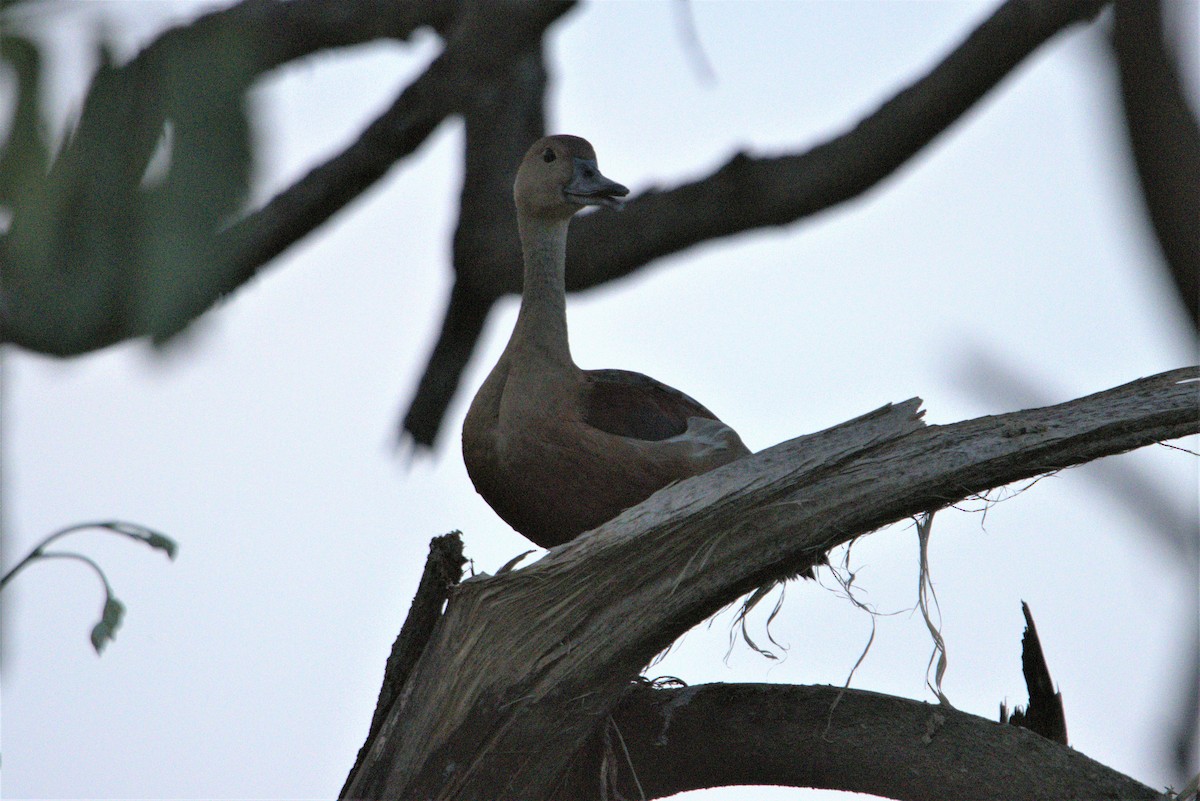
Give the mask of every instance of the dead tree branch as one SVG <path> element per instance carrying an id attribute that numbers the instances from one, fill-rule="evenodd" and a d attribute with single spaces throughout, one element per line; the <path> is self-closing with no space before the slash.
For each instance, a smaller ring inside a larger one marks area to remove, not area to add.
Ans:
<path id="1" fill-rule="evenodd" d="M 619 794 L 637 799 L 639 785 L 647 798 L 660 798 L 688 790 L 722 786 L 763 784 L 845 790 L 910 801 L 969 799 L 973 801 L 1084 801 L 1157 799 L 1160 793 L 1075 751 L 1031 732 L 943 706 L 860 690 L 833 687 L 766 684 L 712 684 L 660 690 L 640 684 L 631 686 L 605 727 L 618 730 L 625 750 L 606 754 L 599 736 L 571 766 L 569 776 L 555 796 L 566 801 L 599 797 L 601 761 L 607 758 Z"/>
<path id="2" fill-rule="evenodd" d="M 425 647 L 453 586 L 459 583 L 465 561 L 460 531 L 433 538 L 419 586 L 404 624 L 394 643 L 385 667 L 384 677 L 366 743 L 372 742 Z M 347 779 L 343 792 L 352 783 L 366 752 L 364 744 Z"/>
<path id="3" fill-rule="evenodd" d="M 889 406 L 829 430 L 791 440 L 704 475 L 673 485 L 590 533 L 556 549 L 528 568 L 466 582 L 456 589 L 426 649 L 345 795 L 357 798 L 548 798 L 561 782 L 571 762 L 611 712 L 638 671 L 688 629 L 748 591 L 814 565 L 831 548 L 886 525 L 999 486 L 1200 430 L 1200 369 L 1187 367 L 1056 406 L 975 419 L 947 426 L 923 426 L 918 399 Z"/>

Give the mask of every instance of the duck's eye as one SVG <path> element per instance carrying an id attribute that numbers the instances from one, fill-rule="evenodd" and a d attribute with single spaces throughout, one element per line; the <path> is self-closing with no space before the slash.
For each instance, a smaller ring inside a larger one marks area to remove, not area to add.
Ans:
<path id="1" fill-rule="evenodd" d="M 544 162 L 549 163 L 555 161 L 556 155 L 552 148 L 546 148 L 542 155 Z"/>

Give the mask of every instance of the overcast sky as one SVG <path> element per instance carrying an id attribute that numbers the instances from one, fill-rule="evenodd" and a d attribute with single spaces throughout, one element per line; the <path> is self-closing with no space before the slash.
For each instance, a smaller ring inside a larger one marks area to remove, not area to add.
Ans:
<path id="1" fill-rule="evenodd" d="M 4 565 L 10 565 L 49 532 L 79 521 L 120 518 L 157 528 L 180 542 L 178 561 L 107 534 L 79 534 L 68 543 L 101 563 L 129 612 L 116 640 L 99 659 L 87 640 L 103 596 L 94 575 L 66 561 L 34 566 L 4 592 L 3 796 L 7 798 L 334 798 L 366 734 L 387 654 L 412 597 L 431 536 L 460 528 L 476 571 L 492 571 L 529 546 L 476 496 L 461 463 L 458 431 L 469 399 L 505 345 L 518 305 L 510 298 L 493 315 L 434 455 L 407 467 L 388 447 L 395 422 L 423 369 L 449 288 L 448 251 L 460 181 L 461 125 L 447 121 L 419 152 L 160 354 L 134 342 L 65 362 L 8 349 L 3 357 Z M 615 284 L 570 299 L 572 350 L 581 366 L 637 369 L 692 394 L 737 429 L 754 450 L 919 394 L 932 424 L 1021 408 L 1025 383 L 1043 403 L 1062 401 L 1196 361 L 1185 318 L 1170 293 L 1132 187 L 1100 29 L 1074 29 L 1046 46 L 927 151 L 865 197 L 796 225 L 689 250 Z M 930 559 L 950 658 L 944 691 L 958 708 L 988 717 L 1027 698 L 1020 671 L 1021 599 L 1031 604 L 1076 749 L 1156 787 L 1177 781 L 1167 758 L 1197 618 L 1196 569 L 1147 529 L 1145 515 L 1122 504 L 1102 472 L 1087 466 L 936 515 Z M 702 176 L 739 149 L 765 154 L 801 149 L 842 131 L 936 61 L 995 6 L 993 2 L 695 2 L 695 32 L 717 78 L 709 83 L 691 60 L 672 3 L 588 2 L 559 22 L 551 36 L 550 128 L 592 140 L 603 172 L 637 192 Z M 437 38 L 422 34 L 409 44 L 376 44 L 308 60 L 271 74 L 253 92 L 261 159 L 254 194 L 259 203 L 347 144 L 438 52 Z M 820 582 L 791 585 L 770 633 L 788 649 L 774 662 L 729 639 L 729 612 L 692 632 L 648 673 L 704 681 L 842 684 L 868 640 L 871 620 L 837 593 L 827 571 Z M 849 559 L 862 599 L 886 614 L 852 686 L 932 701 L 924 683 L 931 642 L 915 605 L 918 546 L 912 525 L 896 525 L 856 543 Z M 85 91 L 87 37 L 100 25 L 128 57 L 164 27 L 189 19 L 209 3 L 53 3 L 52 89 L 58 126 Z M 1114 460 L 1161 490 L 1172 513 L 1196 525 L 1197 459 L 1158 445 Z M 763 799 L 837 798 L 849 795 L 776 788 L 753 793 Z M 686 795 L 711 800 L 749 797 L 737 789 Z M 751 632 L 765 640 L 765 612 L 751 618 Z"/>

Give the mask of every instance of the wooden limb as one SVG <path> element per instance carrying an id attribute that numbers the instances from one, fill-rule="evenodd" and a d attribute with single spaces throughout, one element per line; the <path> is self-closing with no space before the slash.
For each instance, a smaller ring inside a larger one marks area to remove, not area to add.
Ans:
<path id="1" fill-rule="evenodd" d="M 929 427 L 921 424 L 918 399 L 892 405 L 823 432 L 794 439 L 667 488 L 595 530 L 553 550 L 532 566 L 459 585 L 425 652 L 347 791 L 349 798 L 549 798 L 575 756 L 610 713 L 641 668 L 688 629 L 752 589 L 812 565 L 831 548 L 886 525 L 997 487 L 1105 456 L 1200 431 L 1199 369 L 1187 367 L 1056 406 Z"/>
<path id="2" fill-rule="evenodd" d="M 1067 729 L 1061 693 L 1056 690 L 1048 668 L 1034 621 L 1028 605 L 1022 601 L 1022 611 L 1026 621 L 1026 627 L 1022 640 L 1022 670 L 1029 697 L 1028 705 L 1024 708 L 1016 707 L 1010 717 L 1006 713 L 1005 704 L 1001 705 L 1001 722 L 1026 728 L 1063 745 L 1068 745 Z"/>
<path id="3" fill-rule="evenodd" d="M 427 644 L 453 586 L 459 583 L 465 561 L 461 533 L 456 531 L 433 538 L 430 544 L 430 550 L 419 585 L 402 628 L 393 645 L 385 667 L 384 678 L 366 741 L 360 750 L 342 792 L 352 783 L 366 753 L 379 732 L 387 714 Z"/>
<path id="4" fill-rule="evenodd" d="M 1066 27 L 1095 16 L 1105 3 L 1100 0 L 1050 0 L 1045 2 L 1007 1 L 928 74 L 901 91 L 849 131 L 803 153 L 761 159 L 739 153 L 709 177 L 665 191 L 649 191 L 631 200 L 621 214 L 603 210 L 573 222 L 568 248 L 567 282 L 569 291 L 588 288 L 630 273 L 652 261 L 713 239 L 763 227 L 786 225 L 863 194 L 898 169 L 955 122 L 1036 49 Z"/>
<path id="5" fill-rule="evenodd" d="M 1196 222 L 1200 217 L 1200 128 L 1187 103 L 1178 72 L 1164 41 L 1160 0 L 1116 0 L 1112 41 L 1120 79 L 1121 95 L 1130 147 L 1140 182 L 1142 198 L 1179 298 L 1192 319 L 1193 326 L 1200 332 L 1200 227 Z"/>
<path id="6" fill-rule="evenodd" d="M 460 13 L 447 36 L 445 49 L 421 77 L 408 86 L 391 106 L 365 129 L 358 140 L 272 199 L 267 205 L 230 227 L 221 237 L 225 249 L 237 269 L 225 291 L 231 291 L 254 276 L 261 267 L 320 225 L 378 180 L 399 160 L 411 154 L 449 114 L 465 112 L 482 97 L 500 89 L 515 71 L 527 69 L 532 53 L 540 59 L 541 38 L 548 26 L 572 8 L 573 3 L 519 2 L 512 0 L 499 5 L 489 2 L 462 3 Z"/>
<path id="7" fill-rule="evenodd" d="M 418 447 L 430 447 L 435 440 L 446 410 L 458 386 L 460 378 L 479 338 L 494 298 L 477 296 L 456 281 L 451 293 L 440 334 L 397 435 L 399 442 L 404 443 L 407 434 Z"/>
<path id="8" fill-rule="evenodd" d="M 456 279 L 441 331 L 398 434 L 401 440 L 409 435 L 418 447 L 431 447 L 494 302 L 505 293 L 521 291 L 521 255 L 512 190 L 516 168 L 529 144 L 545 134 L 545 96 L 547 75 L 540 41 L 521 57 L 514 60 L 493 92 L 479 93 L 463 114 L 465 125 L 465 168 L 460 200 L 460 214 L 453 241 L 453 261 Z"/>
<path id="9" fill-rule="evenodd" d="M 611 718 L 576 761 L 553 797 L 564 800 L 601 799 L 600 776 L 613 776 L 610 797 L 639 798 L 639 785 L 646 798 L 659 798 L 694 789 L 735 785 L 774 785 L 842 790 L 910 801 L 1081 801 L 1157 799 L 1160 793 L 1069 748 L 1024 729 L 1008 726 L 948 707 L 855 689 L 767 684 L 712 684 L 662 689 L 632 684 L 611 713 Z M 619 741 L 615 748 L 604 748 L 604 736 Z"/>

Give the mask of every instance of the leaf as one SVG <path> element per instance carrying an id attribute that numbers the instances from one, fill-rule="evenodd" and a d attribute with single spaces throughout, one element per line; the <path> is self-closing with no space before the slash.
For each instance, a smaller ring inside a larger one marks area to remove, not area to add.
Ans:
<path id="1" fill-rule="evenodd" d="M 91 643 L 99 656 L 108 642 L 114 640 L 116 630 L 121 624 L 125 610 L 124 605 L 114 596 L 108 593 L 101 618 L 93 628 L 91 634 Z"/>
<path id="2" fill-rule="evenodd" d="M 172 561 L 176 558 L 178 546 L 174 540 L 167 536 L 144 526 L 124 521 L 110 521 L 96 525 L 141 541 L 153 548 L 164 551 Z"/>
<path id="3" fill-rule="evenodd" d="M 174 560 L 177 554 L 178 546 L 176 542 L 170 538 L 157 533 L 151 533 L 144 541 L 153 548 L 164 551 L 168 555 L 169 559 Z"/>
<path id="4" fill-rule="evenodd" d="M 17 78 L 17 91 L 16 104 L 8 137 L 0 151 L 0 205 L 8 207 L 13 205 L 27 187 L 39 181 L 46 173 L 49 161 L 49 152 L 42 116 L 42 97 L 40 91 L 40 59 L 38 51 L 31 41 L 23 37 L 5 35 L 0 37 L 0 61 L 14 72 Z"/>
<path id="5" fill-rule="evenodd" d="M 254 75 L 253 47 L 245 33 L 199 25 L 167 32 L 129 63 L 115 66 L 103 54 L 75 126 L 48 170 L 40 170 L 35 180 L 24 181 L 12 203 L 10 228 L 0 239 L 0 263 L 4 263 L 5 339 L 40 352 L 66 356 L 89 351 L 132 337 L 150 336 L 157 342 L 170 338 L 210 305 L 229 282 L 230 263 L 216 245 L 215 233 L 242 209 L 252 169 L 251 134 L 243 95 Z"/>

